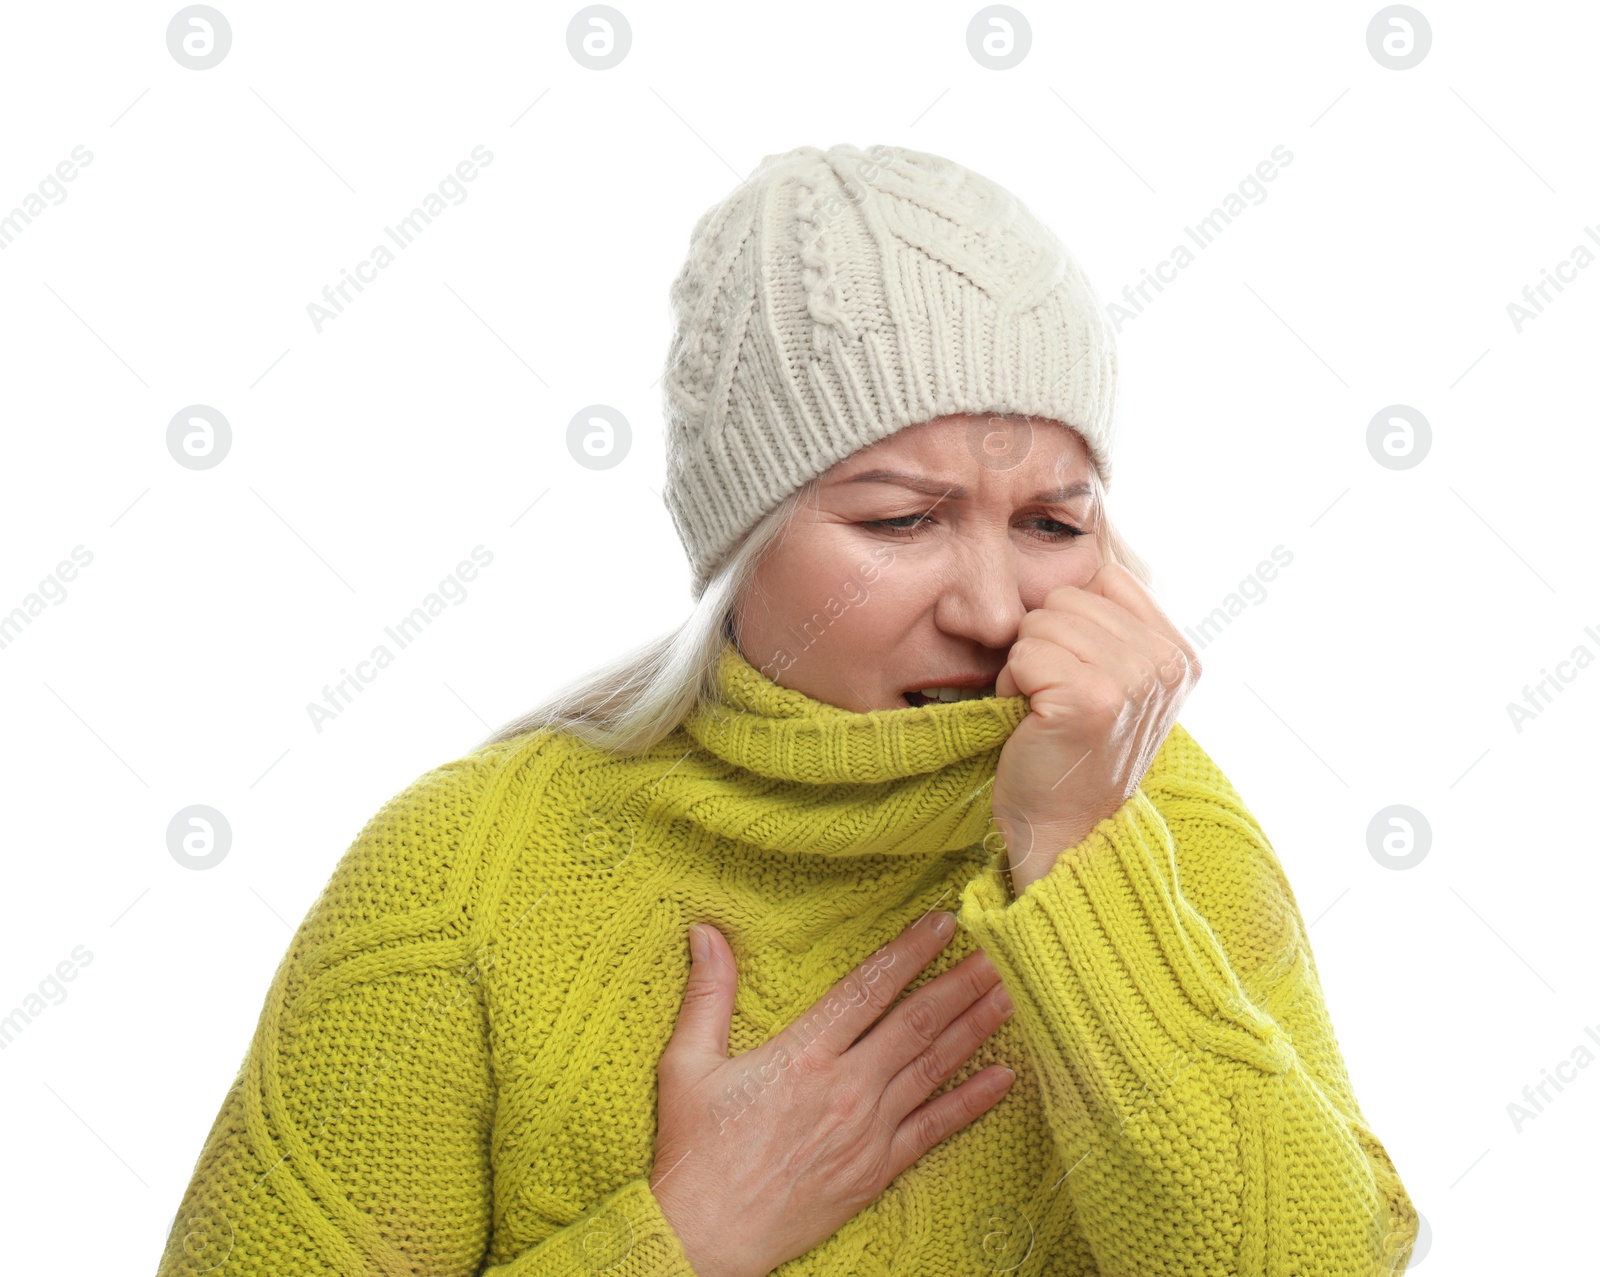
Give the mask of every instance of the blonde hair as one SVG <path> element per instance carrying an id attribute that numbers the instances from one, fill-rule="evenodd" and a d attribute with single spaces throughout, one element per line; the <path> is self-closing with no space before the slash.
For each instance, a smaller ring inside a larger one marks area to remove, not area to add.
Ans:
<path id="1" fill-rule="evenodd" d="M 710 698 L 716 661 L 728 640 L 734 638 L 736 608 L 766 551 L 786 534 L 798 510 L 813 497 L 821 481 L 820 476 L 793 492 L 756 524 L 719 566 L 684 624 L 561 687 L 547 701 L 512 720 L 484 741 L 479 748 L 543 729 L 566 731 L 607 752 L 631 753 L 652 747 L 674 731 L 701 697 Z M 1151 582 L 1150 570 L 1114 528 L 1107 512 L 1103 482 L 1097 468 L 1090 463 L 1096 532 L 1104 560 L 1122 565 L 1147 587 Z"/>

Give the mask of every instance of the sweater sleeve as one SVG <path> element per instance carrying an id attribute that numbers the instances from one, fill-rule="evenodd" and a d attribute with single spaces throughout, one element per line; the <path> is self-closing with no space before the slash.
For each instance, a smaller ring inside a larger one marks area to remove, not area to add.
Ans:
<path id="1" fill-rule="evenodd" d="M 678 1238 L 662 1214 L 645 1175 L 620 1185 L 575 1220 L 508 1262 L 482 1269 L 482 1277 L 590 1277 L 603 1273 L 607 1277 L 696 1277 Z"/>
<path id="2" fill-rule="evenodd" d="M 1011 997 L 1082 1229 L 1104 1277 L 1217 1274 L 1364 1277 L 1403 1272 L 1417 1233 L 1417 1216 L 1388 1154 L 1359 1111 L 1334 1037 L 1298 906 L 1269 842 L 1226 778 L 1181 725 L 1175 725 L 1135 793 L 1013 901 L 1002 873 L 1004 852 L 964 889 L 959 916 L 997 968 Z"/>
<path id="3" fill-rule="evenodd" d="M 357 1277 L 426 1272 L 431 1277 L 533 1277 L 594 1272 L 596 1248 L 611 1248 L 611 1277 L 694 1277 L 643 1178 L 612 1191 L 575 1222 L 512 1262 L 488 1268 L 494 1213 L 491 1140 L 495 1098 L 486 1007 L 481 990 L 486 922 L 477 897 L 499 770 L 492 750 L 444 765 L 419 778 L 372 817 L 343 856 L 279 962 L 248 1049 L 203 1144 L 159 1260 L 158 1276 L 283 1274 Z"/>

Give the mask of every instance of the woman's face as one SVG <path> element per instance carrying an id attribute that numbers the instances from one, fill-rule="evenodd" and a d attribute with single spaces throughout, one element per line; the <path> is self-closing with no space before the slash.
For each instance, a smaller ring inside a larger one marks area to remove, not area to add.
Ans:
<path id="1" fill-rule="evenodd" d="M 955 685 L 990 695 L 1026 612 L 1041 606 L 1050 588 L 1085 584 L 1103 563 L 1087 450 L 1080 436 L 1058 422 L 956 415 L 911 426 L 849 456 L 818 478 L 815 500 L 801 506 L 787 535 L 769 548 L 736 610 L 737 644 L 747 659 L 778 683 L 835 706 L 861 712 L 923 703 L 917 691 Z"/>

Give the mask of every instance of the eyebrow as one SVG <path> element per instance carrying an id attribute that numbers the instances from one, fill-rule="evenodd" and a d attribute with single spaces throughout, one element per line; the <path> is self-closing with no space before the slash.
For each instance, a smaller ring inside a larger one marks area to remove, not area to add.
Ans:
<path id="1" fill-rule="evenodd" d="M 839 481 L 840 484 L 879 483 L 898 485 L 927 495 L 960 501 L 967 496 L 967 489 L 959 484 L 946 484 L 928 477 L 890 469 L 872 469 Z M 1092 494 L 1093 490 L 1088 482 L 1080 481 L 1073 484 L 1040 491 L 1026 500 L 1035 503 L 1057 503 Z"/>

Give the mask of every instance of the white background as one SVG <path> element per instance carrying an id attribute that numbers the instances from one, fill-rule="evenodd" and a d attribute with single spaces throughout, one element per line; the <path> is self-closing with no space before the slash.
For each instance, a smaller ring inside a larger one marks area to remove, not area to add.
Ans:
<path id="1" fill-rule="evenodd" d="M 1595 920 L 1595 664 L 1519 732 L 1506 707 L 1580 645 L 1600 655 L 1594 523 L 1598 263 L 1517 331 L 1506 307 L 1600 228 L 1594 7 L 1424 4 L 1433 46 L 1409 71 L 1380 66 L 1366 43 L 1376 5 L 1025 5 L 1033 46 L 1012 70 L 981 67 L 966 45 L 975 4 L 621 5 L 632 47 L 613 70 L 588 70 L 567 49 L 573 7 L 220 3 L 234 43 L 212 70 L 179 66 L 164 37 L 177 5 L 10 6 L 0 56 L 0 216 L 82 144 L 94 159 L 0 254 L 0 613 L 20 605 L 78 544 L 94 561 L 0 653 L 7 833 L 0 1015 L 24 1001 L 80 945 L 93 959 L 1 1052 L 9 1271 L 149 1273 L 290 935 L 355 833 L 386 799 L 583 669 L 677 623 L 689 610 L 689 572 L 660 496 L 667 294 L 695 220 L 768 154 L 803 145 L 900 145 L 952 157 L 1004 184 L 1059 233 L 1109 303 L 1282 144 L 1293 163 L 1121 333 L 1121 403 L 1113 506 L 1176 623 L 1194 626 L 1281 544 L 1294 559 L 1203 653 L 1207 673 L 1182 717 L 1262 819 L 1296 888 L 1355 1090 L 1429 1228 L 1414 1272 L 1593 1271 L 1600 1066 L 1583 1069 L 1519 1132 L 1507 1110 L 1600 1026 Z M 479 544 L 494 558 L 454 605 L 320 733 L 305 709 Z M 319 334 L 306 310 L 480 143 L 494 153 L 478 180 Z M 567 422 L 591 403 L 613 405 L 632 423 L 632 452 L 612 470 L 583 469 L 566 450 Z M 225 813 L 234 843 L 217 868 L 195 873 L 168 855 L 167 822 L 196 802 Z M 190 471 L 167 453 L 168 420 L 197 402 L 221 411 L 234 435 L 223 464 Z M 1391 803 L 1423 812 L 1433 841 L 1422 863 L 1399 872 L 1368 853 L 1368 822 Z M 1424 414 L 1433 442 L 1421 464 L 1395 471 L 1368 453 L 1368 422 L 1392 403 Z"/>

